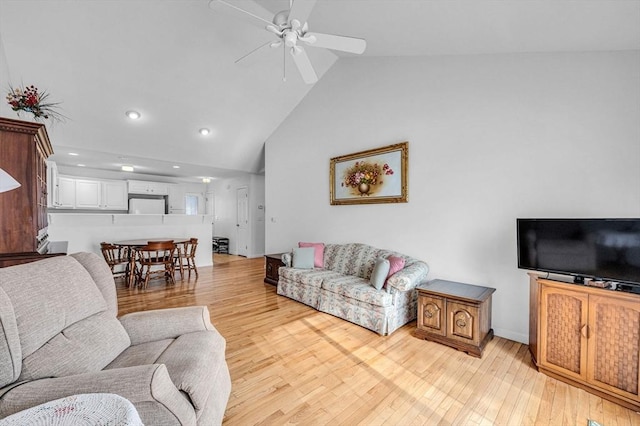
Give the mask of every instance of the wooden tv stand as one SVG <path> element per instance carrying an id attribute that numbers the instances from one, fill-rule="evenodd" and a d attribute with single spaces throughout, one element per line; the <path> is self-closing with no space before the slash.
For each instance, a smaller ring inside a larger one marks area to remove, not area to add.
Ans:
<path id="1" fill-rule="evenodd" d="M 529 347 L 536 367 L 542 373 L 583 389 L 633 410 L 640 411 L 640 295 L 541 278 L 534 273 L 530 273 L 530 316 Z"/>

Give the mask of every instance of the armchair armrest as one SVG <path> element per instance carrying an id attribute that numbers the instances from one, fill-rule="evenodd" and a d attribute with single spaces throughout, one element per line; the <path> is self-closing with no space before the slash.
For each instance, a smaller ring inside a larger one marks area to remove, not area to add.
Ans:
<path id="1" fill-rule="evenodd" d="M 121 323 L 130 337 L 132 345 L 159 340 L 175 338 L 183 334 L 199 331 L 216 330 L 211 323 L 208 308 L 205 306 L 195 306 L 191 307 L 171 308 L 137 312 L 127 314 L 119 318 Z"/>
<path id="2" fill-rule="evenodd" d="M 283 253 L 281 257 L 282 262 L 283 262 L 286 267 L 291 267 L 292 263 L 292 254 L 290 253 Z"/>
<path id="3" fill-rule="evenodd" d="M 4 394 L 0 401 L 0 418 L 49 401 L 76 394 L 87 393 L 112 393 L 117 394 L 131 401 L 136 408 L 141 407 L 147 409 L 156 404 L 161 412 L 166 415 L 166 423 L 185 424 L 196 424 L 194 408 L 176 387 L 171 380 L 164 364 L 153 364 L 132 367 L 113 369 L 62 377 L 36 380 L 19 385 Z"/>
<path id="4" fill-rule="evenodd" d="M 387 279 L 387 285 L 393 287 L 399 291 L 406 291 L 416 287 L 427 275 L 429 268 L 425 262 L 417 261 L 397 272 Z"/>

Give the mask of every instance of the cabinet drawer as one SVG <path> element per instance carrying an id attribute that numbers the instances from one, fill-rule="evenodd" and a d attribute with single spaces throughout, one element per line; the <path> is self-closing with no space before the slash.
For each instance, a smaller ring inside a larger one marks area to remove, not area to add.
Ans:
<path id="1" fill-rule="evenodd" d="M 447 334 L 450 338 L 465 342 L 472 344 L 479 344 L 478 306 L 474 305 L 470 305 L 457 302 L 447 301 Z"/>
<path id="2" fill-rule="evenodd" d="M 446 332 L 444 317 L 445 311 L 445 302 L 443 298 L 427 295 L 420 294 L 418 302 L 418 319 L 417 323 L 419 329 L 432 333 L 445 336 Z"/>

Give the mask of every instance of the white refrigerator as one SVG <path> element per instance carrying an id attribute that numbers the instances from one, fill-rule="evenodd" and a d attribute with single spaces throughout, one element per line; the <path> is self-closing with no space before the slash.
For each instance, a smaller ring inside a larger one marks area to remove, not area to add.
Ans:
<path id="1" fill-rule="evenodd" d="M 129 201 L 129 214 L 165 214 L 165 199 L 142 199 L 130 198 Z"/>

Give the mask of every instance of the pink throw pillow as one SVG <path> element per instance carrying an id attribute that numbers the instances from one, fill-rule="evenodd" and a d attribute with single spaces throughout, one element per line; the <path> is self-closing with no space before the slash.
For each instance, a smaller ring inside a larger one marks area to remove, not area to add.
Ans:
<path id="1" fill-rule="evenodd" d="M 390 266 L 389 272 L 387 276 L 387 279 L 394 274 L 399 271 L 403 269 L 405 265 L 405 260 L 406 259 L 391 255 L 387 257 L 387 260 L 389 260 Z M 386 280 L 385 283 L 386 285 Z"/>
<path id="2" fill-rule="evenodd" d="M 299 248 L 309 247 L 313 247 L 315 251 L 314 254 L 314 266 L 319 268 L 323 268 L 324 262 L 323 263 L 324 251 L 324 243 L 315 243 L 299 242 Z"/>

